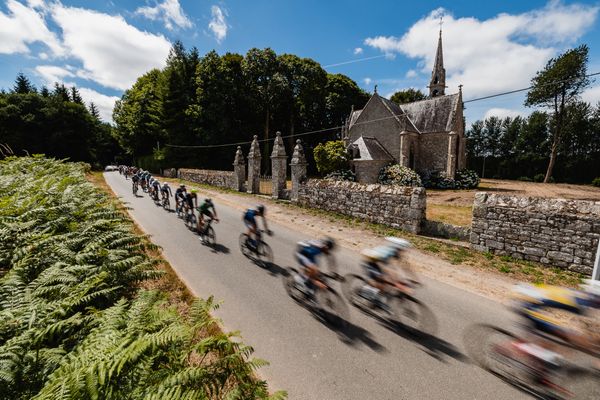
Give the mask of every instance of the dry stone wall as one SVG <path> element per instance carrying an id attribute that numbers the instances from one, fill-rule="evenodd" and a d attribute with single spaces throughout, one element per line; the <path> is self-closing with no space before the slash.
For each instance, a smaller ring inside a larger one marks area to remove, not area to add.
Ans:
<path id="1" fill-rule="evenodd" d="M 470 240 L 472 248 L 501 255 L 507 255 L 517 258 L 535 261 L 587 274 L 592 272 L 595 254 L 600 236 L 600 201 L 573 200 L 517 197 L 483 193 L 476 193 L 473 211 L 473 220 Z"/>
<path id="2" fill-rule="evenodd" d="M 205 184 L 213 186 L 238 190 L 234 172 L 230 171 L 203 170 L 195 169 L 179 169 L 178 174 L 178 178 L 202 184 Z"/>
<path id="3" fill-rule="evenodd" d="M 368 185 L 345 181 L 311 180 L 299 186 L 298 203 L 305 206 L 332 211 L 405 230 L 412 233 L 418 233 L 425 218 L 426 196 L 424 188 L 389 186 L 374 184 Z"/>

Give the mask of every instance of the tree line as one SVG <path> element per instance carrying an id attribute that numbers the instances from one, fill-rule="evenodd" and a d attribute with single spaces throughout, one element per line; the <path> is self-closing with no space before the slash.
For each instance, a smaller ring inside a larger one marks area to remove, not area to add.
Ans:
<path id="1" fill-rule="evenodd" d="M 340 126 L 349 113 L 353 105 L 358 108 L 363 107 L 370 96 L 353 81 L 343 74 L 329 74 L 314 60 L 289 54 L 277 55 L 272 49 L 251 49 L 244 55 L 229 53 L 220 56 L 214 50 L 201 57 L 195 47 L 188 51 L 179 41 L 173 45 L 163 69 L 154 69 L 140 77 L 123 95 L 114 107 L 115 136 L 134 163 L 145 165 L 160 162 L 163 167 L 197 167 L 219 169 L 230 169 L 236 147 L 182 148 L 171 146 L 206 146 L 251 141 L 254 134 L 269 141 L 261 143 L 263 151 L 263 172 L 269 171 L 271 140 L 277 131 L 290 136 L 286 143 L 287 153 L 291 154 L 296 134 L 319 130 L 325 131 L 301 137 L 308 153 L 317 143 L 336 138 L 340 130 L 331 127 Z M 249 147 L 246 143 L 243 147 L 245 154 Z"/>
<path id="2" fill-rule="evenodd" d="M 112 135 L 112 128 L 110 124 L 101 121 L 97 107 L 92 103 L 85 105 L 77 88 L 75 87 L 68 88 L 63 84 L 56 83 L 51 90 L 44 86 L 38 90 L 23 73 L 19 73 L 12 90 L 0 92 L 0 143 L 7 146 L 17 155 L 42 153 L 57 158 L 69 158 L 73 160 L 88 162 L 100 166 L 112 162 L 116 154 L 122 151 Z"/>

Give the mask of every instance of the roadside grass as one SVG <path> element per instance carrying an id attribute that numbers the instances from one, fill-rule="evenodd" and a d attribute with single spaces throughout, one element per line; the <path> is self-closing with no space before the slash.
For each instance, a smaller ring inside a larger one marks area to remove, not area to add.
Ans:
<path id="1" fill-rule="evenodd" d="M 334 212 L 310 208 L 282 200 L 272 200 L 268 198 L 261 198 L 261 202 L 275 202 L 280 205 L 298 210 L 313 216 L 318 216 L 321 220 L 342 224 L 339 231 L 345 228 L 360 228 L 381 236 L 396 236 L 403 237 L 411 241 L 415 248 L 426 253 L 434 255 L 454 265 L 490 272 L 510 277 L 520 281 L 541 284 L 541 283 L 571 287 L 575 287 L 586 277 L 582 274 L 562 269 L 549 267 L 532 261 L 515 259 L 507 256 L 498 256 L 488 252 L 482 253 L 448 241 L 416 235 L 380 224 L 368 222 L 363 220 Z M 256 195 L 225 188 L 216 187 L 175 178 L 162 178 L 171 183 L 184 184 L 188 186 L 248 197 L 255 197 Z M 470 226 L 471 207 L 451 206 L 440 205 L 442 212 L 445 207 L 456 208 L 455 213 L 458 221 L 466 222 L 466 215 L 468 210 Z"/>
<path id="2" fill-rule="evenodd" d="M 468 206 L 461 206 L 441 204 L 427 204 L 426 214 L 427 220 L 442 222 L 454 225 L 463 226 L 467 227 L 471 225 L 472 219 L 472 207 Z"/>

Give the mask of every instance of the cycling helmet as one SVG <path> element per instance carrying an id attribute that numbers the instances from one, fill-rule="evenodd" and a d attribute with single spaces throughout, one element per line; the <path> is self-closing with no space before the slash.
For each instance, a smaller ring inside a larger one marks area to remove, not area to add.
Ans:
<path id="1" fill-rule="evenodd" d="M 256 208 L 260 215 L 264 214 L 265 210 L 265 206 L 261 204 L 256 207 Z"/>
<path id="2" fill-rule="evenodd" d="M 333 250 L 335 246 L 335 241 L 334 239 L 330 237 L 326 237 L 323 241 L 323 243 L 329 250 Z"/>
<path id="3" fill-rule="evenodd" d="M 370 261 L 374 261 L 377 262 L 385 260 L 385 256 L 380 250 L 376 249 L 368 249 L 361 252 L 361 255 Z"/>
<path id="4" fill-rule="evenodd" d="M 193 189 L 189 192 L 192 194 L 197 194 L 198 191 L 195 189 Z"/>
<path id="5" fill-rule="evenodd" d="M 180 184 L 179 188 L 180 187 L 182 189 L 186 189 L 186 186 L 184 184 Z"/>
<path id="6" fill-rule="evenodd" d="M 206 198 L 205 201 L 205 203 L 213 205 L 211 204 L 213 204 L 211 198 Z"/>
<path id="7" fill-rule="evenodd" d="M 399 251 L 407 249 L 411 247 L 411 244 L 407 240 L 395 237 L 386 237 L 385 240 L 391 244 L 389 245 Z"/>

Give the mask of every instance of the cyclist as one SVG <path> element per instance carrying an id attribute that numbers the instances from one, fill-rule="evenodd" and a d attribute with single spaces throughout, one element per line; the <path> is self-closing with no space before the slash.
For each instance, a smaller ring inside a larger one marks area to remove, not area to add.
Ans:
<path id="1" fill-rule="evenodd" d="M 202 232 L 204 224 L 204 216 L 211 218 L 218 222 L 219 221 L 215 207 L 211 199 L 207 197 L 197 208 L 199 213 L 199 217 L 197 221 L 197 226 L 198 232 Z"/>
<path id="2" fill-rule="evenodd" d="M 334 239 L 328 237 L 323 239 L 317 240 L 302 241 L 297 243 L 297 249 L 295 255 L 296 259 L 302 268 L 300 275 L 301 282 L 296 282 L 304 287 L 307 294 L 313 296 L 317 285 L 323 285 L 319 281 L 319 272 L 318 260 L 320 255 L 325 255 L 328 261 L 328 266 L 334 277 L 339 280 L 339 275 L 337 271 L 336 261 L 331 251 L 335 248 L 335 243 Z"/>
<path id="3" fill-rule="evenodd" d="M 163 201 L 167 198 L 173 195 L 170 187 L 168 183 L 166 182 L 164 182 L 160 190 L 161 194 L 161 197 Z"/>
<path id="4" fill-rule="evenodd" d="M 184 201 L 184 205 L 186 212 L 186 214 L 190 212 L 193 214 L 194 213 L 194 209 L 197 205 L 197 190 L 192 189 L 190 192 L 185 194 Z"/>
<path id="5" fill-rule="evenodd" d="M 160 200 L 159 199 L 159 193 L 161 189 L 161 185 L 159 181 L 155 179 L 153 179 L 151 185 L 151 189 L 152 189 L 151 193 L 151 197 L 156 201 Z"/>
<path id="6" fill-rule="evenodd" d="M 257 205 L 254 209 L 250 208 L 246 210 L 243 216 L 243 220 L 247 228 L 247 235 L 249 239 L 249 244 L 253 250 L 256 249 L 256 241 L 258 234 L 257 224 L 256 220 L 256 216 L 262 217 L 264 228 L 268 235 L 271 233 L 268 228 L 266 219 L 265 217 L 266 209 L 264 205 Z"/>
<path id="7" fill-rule="evenodd" d="M 136 195 L 137 193 L 137 188 L 140 178 L 138 174 L 134 174 L 136 175 L 132 175 L 132 184 L 135 189 Z"/>
<path id="8" fill-rule="evenodd" d="M 175 194 L 176 209 L 179 207 L 180 203 L 185 201 L 186 193 L 187 195 L 186 186 L 182 184 L 176 189 Z"/>
<path id="9" fill-rule="evenodd" d="M 600 338 L 589 329 L 583 326 L 579 329 L 575 328 L 572 321 L 562 321 L 549 315 L 549 311 L 555 312 L 559 310 L 581 317 L 586 315 L 590 308 L 600 308 L 600 281 L 585 280 L 578 290 L 570 289 L 548 285 L 535 286 L 531 285 L 518 285 L 514 291 L 516 303 L 514 310 L 526 320 L 524 325 L 527 342 L 516 342 L 512 350 L 526 354 L 532 358 L 540 375 L 539 379 L 545 379 L 549 368 L 556 364 L 562 358 L 561 347 L 547 337 L 556 337 L 579 348 L 597 352 L 600 351 Z M 595 367 L 600 369 L 600 363 Z"/>

